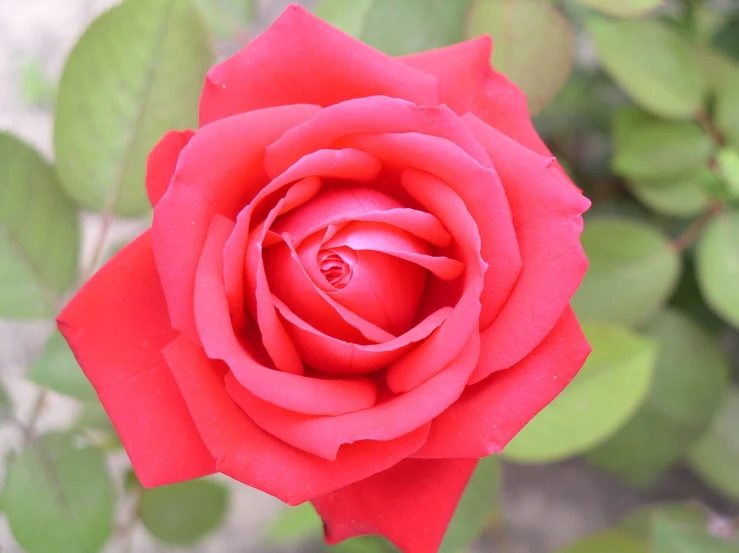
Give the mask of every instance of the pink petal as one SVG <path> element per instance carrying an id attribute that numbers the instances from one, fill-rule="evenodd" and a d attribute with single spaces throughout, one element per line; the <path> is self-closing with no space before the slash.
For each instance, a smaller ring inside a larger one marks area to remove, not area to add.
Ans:
<path id="1" fill-rule="evenodd" d="M 200 125 L 204 126 L 212 121 L 240 113 L 271 106 L 308 103 L 326 106 L 357 97 L 380 95 L 407 99 L 420 105 L 437 105 L 437 89 L 435 79 L 400 62 L 352 38 L 317 18 L 299 6 L 291 5 L 265 32 L 228 60 L 215 66 L 208 72 L 200 104 Z"/>
<path id="2" fill-rule="evenodd" d="M 148 156 L 145 182 L 148 196 L 152 205 L 154 207 L 165 193 L 174 174 L 176 165 L 181 151 L 188 143 L 194 134 L 192 130 L 187 129 L 183 131 L 172 130 L 166 133 L 154 147 Z"/>
<path id="3" fill-rule="evenodd" d="M 259 399 L 245 389 L 234 378 L 226 376 L 226 391 L 261 428 L 295 447 L 333 461 L 343 445 L 366 440 L 393 440 L 421 427 L 439 415 L 462 395 L 468 378 L 476 364 L 479 351 L 479 334 L 473 333 L 458 356 L 439 373 L 412 391 L 398 395 L 390 395 L 372 408 L 339 416 L 327 417 L 310 416 L 282 409 Z"/>
<path id="4" fill-rule="evenodd" d="M 217 470 L 242 482 L 272 495 L 291 505 L 295 505 L 363 479 L 393 466 L 420 448 L 429 430 L 427 425 L 396 440 L 384 442 L 365 441 L 343 447 L 333 463 L 299 450 L 270 435 L 256 426 L 225 392 L 223 378 L 226 371 L 222 365 L 205 357 L 200 349 L 182 336 L 165 348 L 164 353 L 195 422 L 210 452 L 217 460 Z M 276 373 L 291 377 L 295 375 Z"/>
<path id="5" fill-rule="evenodd" d="M 495 371 L 509 367 L 521 360 L 551 331 L 579 285 L 587 269 L 587 261 L 580 244 L 579 236 L 582 229 L 582 213 L 591 204 L 562 174 L 551 159 L 537 155 L 469 114 L 464 118 L 489 152 L 503 183 L 511 206 L 519 245 L 524 264 L 522 273 L 507 303 L 495 321 L 488 329 L 483 328 L 481 362 L 471 381 L 476 383 Z"/>
<path id="6" fill-rule="evenodd" d="M 233 226 L 231 221 L 222 216 L 215 216 L 211 225 L 198 267 L 194 297 L 195 301 L 195 316 L 198 332 L 208 358 L 224 360 L 238 381 L 258 397 L 290 410 L 312 414 L 340 414 L 370 407 L 375 404 L 377 390 L 373 382 L 367 378 L 325 380 L 271 369 L 258 362 L 254 355 L 245 345 L 255 336 L 245 336 L 239 341 L 232 327 L 223 286 L 223 273 L 222 248 Z"/>
<path id="7" fill-rule="evenodd" d="M 416 460 L 408 459 L 387 470 L 367 479 L 312 501 L 319 515 L 323 518 L 327 543 L 334 544 L 357 535 L 376 534 L 385 536 L 404 553 L 436 553 L 440 545 L 460 498 L 477 464 L 477 459 Z"/>
<path id="8" fill-rule="evenodd" d="M 178 334 L 170 326 L 163 294 L 152 253 L 151 234 L 147 231 L 121 250 L 80 289 L 63 310 L 57 320 L 59 328 L 69 343 L 81 367 L 96 389 L 101 400 L 120 436 L 140 480 L 146 486 L 160 485 L 210 474 L 215 470 L 215 462 L 206 449 L 161 354 L 161 349 Z"/>

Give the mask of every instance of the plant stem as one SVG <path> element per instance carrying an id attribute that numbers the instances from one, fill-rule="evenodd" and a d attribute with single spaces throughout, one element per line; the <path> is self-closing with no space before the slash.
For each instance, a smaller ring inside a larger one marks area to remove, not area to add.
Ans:
<path id="1" fill-rule="evenodd" d="M 104 211 L 101 216 L 101 224 L 99 233 L 93 249 L 92 254 L 88 263 L 82 270 L 80 274 L 82 283 L 88 280 L 94 272 L 102 256 L 105 244 L 112 221 L 113 217 L 111 211 Z"/>
<path id="2" fill-rule="evenodd" d="M 708 224 L 723 208 L 718 202 L 710 204 L 706 211 L 697 218 L 693 222 L 685 231 L 672 242 L 672 246 L 679 252 L 683 252 L 697 241 L 700 237 Z"/>

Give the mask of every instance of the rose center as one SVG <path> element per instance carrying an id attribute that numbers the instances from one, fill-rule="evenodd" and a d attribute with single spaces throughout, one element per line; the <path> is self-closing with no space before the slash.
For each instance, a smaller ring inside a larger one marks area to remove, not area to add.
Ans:
<path id="1" fill-rule="evenodd" d="M 343 289 L 350 282 L 352 275 L 352 266 L 348 263 L 334 250 L 327 249 L 325 250 L 320 250 L 318 254 L 318 262 L 320 270 L 327 282 L 337 289 Z"/>

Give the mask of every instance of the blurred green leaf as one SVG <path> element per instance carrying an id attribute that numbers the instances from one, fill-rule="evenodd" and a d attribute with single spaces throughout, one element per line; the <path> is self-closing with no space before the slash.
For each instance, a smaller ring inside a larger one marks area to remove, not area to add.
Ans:
<path id="1" fill-rule="evenodd" d="M 320 517 L 316 512 L 311 503 L 307 502 L 298 506 L 285 509 L 269 526 L 266 531 L 265 537 L 268 544 L 278 544 L 293 543 L 311 539 L 319 539 L 323 534 L 323 525 Z"/>
<path id="2" fill-rule="evenodd" d="M 69 56 L 59 86 L 54 127 L 54 142 L 59 172 L 65 189 L 81 206 L 98 211 L 112 209 L 117 215 L 130 216 L 144 213 L 150 209 L 144 185 L 146 159 L 150 150 L 165 132 L 173 128 L 193 127 L 197 125 L 198 102 L 205 74 L 211 64 L 213 56 L 208 35 L 200 15 L 188 0 L 126 0 L 102 15 L 87 29 Z"/>
<path id="3" fill-rule="evenodd" d="M 689 458 L 691 467 L 709 484 L 718 491 L 739 501 L 739 442 L 739 389 L 733 388 L 725 398 L 712 422 L 711 426 L 695 446 L 692 451 Z"/>
<path id="4" fill-rule="evenodd" d="M 80 412 L 75 422 L 74 428 L 83 431 L 90 441 L 97 447 L 105 451 L 112 450 L 122 447 L 119 436 L 110 419 L 100 402 L 96 400 L 90 403 L 86 403 Z"/>
<path id="5" fill-rule="evenodd" d="M 709 306 L 724 319 L 739 328 L 739 261 L 739 210 L 723 212 L 709 223 L 698 245 L 696 263 L 698 282 L 705 299 Z"/>
<path id="6" fill-rule="evenodd" d="M 594 350 L 582 369 L 569 386 L 535 417 L 505 448 L 502 455 L 512 461 L 529 463 L 552 462 L 580 454 L 602 442 L 624 425 L 633 415 L 647 397 L 654 370 L 657 348 L 654 342 L 617 326 L 602 324 L 584 325 L 585 333 Z"/>
<path id="7" fill-rule="evenodd" d="M 659 350 L 653 384 L 645 402 L 629 422 L 606 441 L 588 454 L 588 459 L 597 466 L 611 471 L 638 485 L 651 483 L 661 472 L 681 459 L 707 428 L 728 386 L 728 363 L 716 339 L 679 311 L 668 308 L 653 319 L 645 328 L 645 334 L 659 343 Z"/>
<path id="8" fill-rule="evenodd" d="M 626 18 L 637 17 L 644 15 L 662 5 L 665 0 L 575 0 L 577 3 L 610 16 Z"/>
<path id="9" fill-rule="evenodd" d="M 489 33 L 495 41 L 491 60 L 495 68 L 505 74 L 526 93 L 530 111 L 536 113 L 555 97 L 565 84 L 572 70 L 574 59 L 574 33 L 568 21 L 553 7 L 548 3 L 537 0 L 480 0 L 472 4 L 467 21 L 466 35 L 470 38 Z"/>
<path id="10" fill-rule="evenodd" d="M 352 538 L 333 547 L 326 547 L 325 550 L 330 553 L 398 553 L 398 549 L 396 548 L 386 540 L 382 538 L 373 536 Z"/>
<path id="11" fill-rule="evenodd" d="M 44 107 L 49 106 L 52 104 L 56 91 L 54 85 L 47 76 L 42 65 L 36 59 L 29 59 L 20 67 L 21 75 L 21 91 L 24 100 L 33 106 Z"/>
<path id="12" fill-rule="evenodd" d="M 650 534 L 653 519 L 658 516 L 666 516 L 674 520 L 678 520 L 685 524 L 704 526 L 709 522 L 706 509 L 696 502 L 690 503 L 660 503 L 644 505 L 628 513 L 620 522 L 619 529 L 625 533 L 641 539 L 648 539 Z"/>
<path id="13" fill-rule="evenodd" d="M 41 356 L 33 365 L 25 377 L 40 386 L 48 388 L 58 393 L 84 401 L 91 401 L 96 400 L 97 396 L 94 389 L 78 364 L 66 341 L 59 331 L 55 330 L 44 346 L 44 350 Z"/>
<path id="14" fill-rule="evenodd" d="M 686 256 L 684 259 L 685 266 L 679 283 L 675 291 L 670 299 L 670 305 L 688 314 L 705 328 L 711 332 L 716 333 L 723 329 L 724 323 L 709 307 L 705 302 L 699 289 L 695 272 L 695 265 L 694 256 Z"/>
<path id="15" fill-rule="evenodd" d="M 723 72 L 724 77 L 716 93 L 716 97 L 714 109 L 714 116 L 716 126 L 723 135 L 729 145 L 739 148 L 739 67 L 732 65 L 731 70 Z"/>
<path id="16" fill-rule="evenodd" d="M 11 135 L 0 132 L 0 268 L 0 316 L 20 318 L 47 317 L 57 313 L 59 299 L 72 283 L 76 275 L 80 237 L 79 222 L 76 209 L 63 193 L 53 168 L 34 150 Z"/>
<path id="17" fill-rule="evenodd" d="M 226 515 L 228 504 L 228 490 L 223 485 L 206 480 L 195 480 L 144 490 L 142 490 L 139 503 L 139 515 L 144 525 L 151 534 L 163 542 L 181 545 L 194 543 L 215 530 L 221 525 Z"/>
<path id="18" fill-rule="evenodd" d="M 713 43 L 716 48 L 729 55 L 734 59 L 739 61 L 739 12 L 731 17 L 725 18 L 723 26 L 718 30 L 713 38 Z"/>
<path id="19" fill-rule="evenodd" d="M 458 42 L 462 39 L 464 22 L 471 0 L 450 1 L 446 0 L 368 0 L 323 0 L 316 8 L 316 14 L 328 22 L 340 28 L 345 32 L 392 56 L 399 56 L 449 45 Z"/>
<path id="20" fill-rule="evenodd" d="M 707 166 L 714 147 L 711 137 L 697 124 L 671 121 L 657 121 L 648 124 L 644 124 L 621 130 L 615 143 L 615 153 L 613 161 L 613 168 L 616 173 L 628 178 L 645 179 L 674 179 L 694 174 Z"/>
<path id="21" fill-rule="evenodd" d="M 209 27 L 216 36 L 227 38 L 232 36 L 240 32 L 245 32 L 249 24 L 256 18 L 258 7 L 258 0 L 194 0 L 195 5 L 201 10 Z"/>
<path id="22" fill-rule="evenodd" d="M 77 445 L 70 435 L 50 434 L 28 443 L 20 455 L 9 464 L 3 495 L 6 515 L 14 536 L 27 553 L 95 553 L 101 550 L 113 531 L 115 490 L 102 454 L 95 449 Z"/>
<path id="23" fill-rule="evenodd" d="M 702 103 L 704 90 L 701 72 L 694 52 L 678 32 L 665 24 L 654 20 L 642 19 L 622 21 L 613 21 L 594 16 L 585 24 L 594 40 L 598 54 L 604 68 L 619 85 L 640 105 L 653 113 L 669 118 L 684 119 L 693 117 L 698 111 Z"/>
<path id="24" fill-rule="evenodd" d="M 716 154 L 716 161 L 718 166 L 718 170 L 725 184 L 729 197 L 734 198 L 739 198 L 739 151 L 732 148 L 723 148 Z"/>
<path id="25" fill-rule="evenodd" d="M 438 553 L 456 553 L 464 550 L 467 545 L 478 538 L 498 506 L 498 495 L 500 487 L 500 462 L 498 456 L 492 456 L 481 459 L 466 488 L 448 528 Z"/>
<path id="26" fill-rule="evenodd" d="M 648 224 L 631 219 L 615 217 L 587 218 L 581 240 L 590 262 L 590 268 L 572 302 L 576 312 L 582 319 L 613 322 L 630 326 L 642 323 L 655 314 L 667 301 L 678 281 L 680 270 L 680 258 L 666 237 L 660 231 Z"/>
<path id="27" fill-rule="evenodd" d="M 556 553 L 649 553 L 647 543 L 642 540 L 615 530 L 611 530 L 586 537 L 569 546 L 557 551 Z"/>
<path id="28" fill-rule="evenodd" d="M 4 385 L 0 381 L 0 423 L 3 418 L 11 412 L 13 406 L 12 401 L 9 394 Z"/>
<path id="29" fill-rule="evenodd" d="M 663 180 L 631 179 L 627 181 L 628 188 L 640 202 L 656 212 L 670 216 L 683 218 L 694 217 L 705 211 L 711 200 L 710 190 L 716 185 L 716 177 L 710 170 L 705 169 L 695 174 L 687 177 Z"/>
<path id="30" fill-rule="evenodd" d="M 739 549 L 739 541 L 727 541 L 709 534 L 705 526 L 696 524 L 663 512 L 653 516 L 650 529 L 650 553 L 736 553 Z"/>

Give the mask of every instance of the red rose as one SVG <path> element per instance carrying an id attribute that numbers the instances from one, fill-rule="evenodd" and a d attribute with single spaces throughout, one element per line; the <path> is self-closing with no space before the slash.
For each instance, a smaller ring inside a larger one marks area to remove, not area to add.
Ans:
<path id="1" fill-rule="evenodd" d="M 168 133 L 150 154 L 146 185 L 154 208 L 153 226 L 114 257 L 80 290 L 58 318 L 59 325 L 115 424 L 143 485 L 152 486 L 221 472 L 294 505 L 310 499 L 326 522 L 326 538 L 331 543 L 362 533 L 384 534 L 406 553 L 435 552 L 477 459 L 497 452 L 576 375 L 590 349 L 568 304 L 588 265 L 579 243 L 583 212 L 589 204 L 555 162 L 532 127 L 523 94 L 489 66 L 491 42 L 487 37 L 395 60 L 352 39 L 294 5 L 257 40 L 209 72 L 201 100 L 199 130 Z"/>

